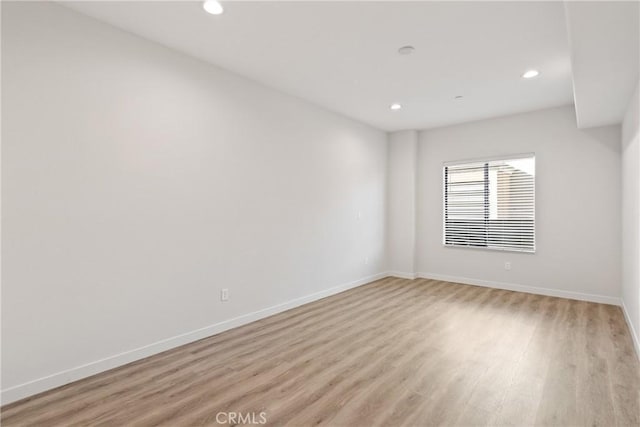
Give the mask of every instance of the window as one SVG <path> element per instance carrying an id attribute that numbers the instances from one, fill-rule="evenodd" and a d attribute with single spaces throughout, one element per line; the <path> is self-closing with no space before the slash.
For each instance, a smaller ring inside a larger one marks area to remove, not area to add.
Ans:
<path id="1" fill-rule="evenodd" d="M 444 168 L 444 245 L 527 252 L 535 252 L 535 156 L 530 154 L 511 157 L 481 161 L 445 163 Z"/>

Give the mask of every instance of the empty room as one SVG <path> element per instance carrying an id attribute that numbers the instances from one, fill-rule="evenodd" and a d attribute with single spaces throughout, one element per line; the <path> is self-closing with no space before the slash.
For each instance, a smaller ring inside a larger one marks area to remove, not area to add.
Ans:
<path id="1" fill-rule="evenodd" d="M 640 1 L 589 1 L 53 1 L 0 1 L 1 23 L 1 424 L 5 426 L 206 426 L 223 425 L 314 426 L 640 426 Z"/>

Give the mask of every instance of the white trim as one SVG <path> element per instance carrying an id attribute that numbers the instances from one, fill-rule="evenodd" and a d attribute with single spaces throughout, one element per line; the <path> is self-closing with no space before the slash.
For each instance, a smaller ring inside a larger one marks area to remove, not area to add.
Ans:
<path id="1" fill-rule="evenodd" d="M 421 278 L 446 281 L 455 283 L 459 283 L 485 287 L 493 288 L 550 296 L 600 303 L 615 305 L 620 306 L 621 302 L 620 298 L 609 296 L 583 293 L 531 286 L 475 279 L 453 276 L 431 273 L 418 273 L 417 277 Z"/>
<path id="2" fill-rule="evenodd" d="M 21 399 L 39 393 L 100 373 L 167 350 L 193 342 L 264 318 L 343 291 L 369 283 L 389 276 L 387 272 L 383 272 L 334 287 L 230 319 L 128 351 L 82 365 L 0 391 L 0 401 L 4 405 Z"/>
<path id="3" fill-rule="evenodd" d="M 454 166 L 465 164 L 469 163 L 469 164 L 490 162 L 493 161 L 510 160 L 519 159 L 525 157 L 535 157 L 535 152 L 528 152 L 530 153 L 511 154 L 500 156 L 501 155 L 496 156 L 476 158 L 460 160 L 443 162 L 443 167 Z"/>
<path id="4" fill-rule="evenodd" d="M 631 334 L 633 343 L 637 358 L 640 360 L 640 339 L 629 316 L 628 312 L 624 303 L 624 299 L 622 299 L 622 303 L 621 305 L 628 328 Z"/>
<path id="5" fill-rule="evenodd" d="M 621 306 L 630 330 L 637 355 L 640 359 L 640 342 L 623 303 L 619 298 L 613 297 L 513 284 L 430 273 L 411 273 L 391 271 L 380 273 L 298 298 L 273 306 L 230 319 L 138 348 L 44 377 L 0 391 L 0 401 L 3 405 L 118 367 L 137 360 L 217 334 L 317 300 L 387 277 L 397 277 L 407 279 L 423 278 L 500 289 L 616 305 Z"/>
<path id="6" fill-rule="evenodd" d="M 390 271 L 386 273 L 388 277 L 395 277 L 412 280 L 416 278 L 418 276 L 414 273 L 410 273 L 397 271 Z"/>
<path id="7" fill-rule="evenodd" d="M 532 254 L 536 253 L 536 202 L 536 196 L 537 174 L 535 173 L 537 161 L 535 152 L 491 157 L 482 159 L 447 162 L 443 162 L 441 183 L 442 193 L 441 219 L 442 221 L 442 246 L 446 248 L 454 248 L 473 249 Z M 447 232 L 446 221 L 446 214 L 447 206 L 446 202 L 447 186 L 445 185 L 447 176 L 446 171 L 448 167 L 453 167 L 468 164 L 479 164 L 483 163 L 486 167 L 490 167 L 487 163 L 494 162 L 505 161 L 519 159 L 525 159 L 528 158 L 533 158 L 534 165 L 533 184 L 532 190 L 533 192 L 533 244 L 532 248 L 521 248 L 519 249 L 506 247 L 494 246 L 477 247 L 457 244 L 446 244 L 446 237 Z"/>
<path id="8" fill-rule="evenodd" d="M 444 226 L 443 228 L 443 241 L 441 246 L 448 249 L 448 248 L 465 250 L 486 251 L 493 251 L 515 253 L 526 254 L 531 255 L 535 255 L 536 251 L 535 244 L 535 234 L 534 237 L 534 246 L 532 250 L 526 249 L 519 249 L 509 248 L 493 247 L 485 246 L 487 247 L 477 246 L 469 246 L 450 244 L 446 244 L 445 241 L 446 239 L 444 235 Z"/>

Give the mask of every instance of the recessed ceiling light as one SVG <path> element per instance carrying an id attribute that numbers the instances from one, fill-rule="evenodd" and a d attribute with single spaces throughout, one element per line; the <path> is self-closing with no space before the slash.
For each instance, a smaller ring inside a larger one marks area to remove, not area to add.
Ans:
<path id="1" fill-rule="evenodd" d="M 409 46 L 404 46 L 398 49 L 399 54 L 403 55 L 407 55 L 412 54 L 415 50 L 416 49 L 412 46 L 407 45 Z"/>
<path id="2" fill-rule="evenodd" d="M 537 70 L 533 69 L 525 72 L 522 76 L 523 78 L 528 79 L 533 78 L 539 75 L 541 73 Z"/>
<path id="3" fill-rule="evenodd" d="M 210 14 L 214 15 L 218 15 L 223 14 L 224 10 L 222 6 L 218 1 L 214 0 L 206 0 L 203 4 L 203 6 L 204 10 Z"/>
<path id="4" fill-rule="evenodd" d="M 390 105 L 390 109 L 396 111 L 401 109 L 402 107 L 402 105 L 398 103 L 394 103 Z"/>

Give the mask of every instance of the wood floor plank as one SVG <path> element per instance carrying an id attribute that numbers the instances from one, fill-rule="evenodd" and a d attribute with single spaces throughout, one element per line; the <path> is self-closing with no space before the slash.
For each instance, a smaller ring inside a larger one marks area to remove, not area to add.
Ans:
<path id="1" fill-rule="evenodd" d="M 250 424 L 264 414 L 268 425 L 312 425 L 369 426 L 377 425 L 462 426 L 511 425 L 640 426 L 640 366 L 620 307 L 422 279 L 386 278 L 32 397 L 0 408 L 2 426 L 205 426 L 221 424 Z M 219 414 L 239 413 L 253 418 L 219 418 Z"/>

